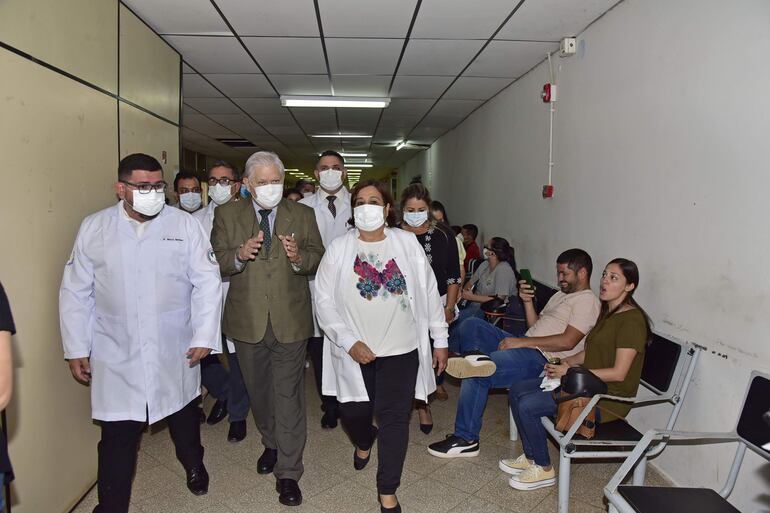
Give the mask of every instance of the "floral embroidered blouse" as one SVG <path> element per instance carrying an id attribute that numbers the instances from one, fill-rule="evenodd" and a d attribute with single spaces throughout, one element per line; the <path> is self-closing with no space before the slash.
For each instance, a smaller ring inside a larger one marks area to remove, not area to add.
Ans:
<path id="1" fill-rule="evenodd" d="M 458 250 L 454 234 L 450 229 L 436 221 L 432 221 L 428 230 L 423 234 L 416 236 L 422 246 L 436 278 L 438 290 L 441 296 L 446 295 L 448 285 L 456 284 L 460 286 L 460 268 Z"/>
<path id="2" fill-rule="evenodd" d="M 417 327 L 411 309 L 408 297 L 408 284 L 396 261 L 388 252 L 388 238 L 378 242 L 366 242 L 359 240 L 358 254 L 353 264 L 350 283 L 347 296 L 346 307 L 354 321 L 357 330 L 363 338 L 363 342 L 378 356 L 391 356 L 408 353 L 418 347 Z"/>

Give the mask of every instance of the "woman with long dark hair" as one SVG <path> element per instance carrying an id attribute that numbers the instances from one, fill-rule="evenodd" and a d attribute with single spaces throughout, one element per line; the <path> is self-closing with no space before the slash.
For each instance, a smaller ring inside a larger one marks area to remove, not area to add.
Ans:
<path id="1" fill-rule="evenodd" d="M 351 193 L 354 229 L 336 239 L 329 245 L 316 273 L 316 293 L 314 300 L 319 324 L 326 338 L 324 345 L 323 394 L 338 397 L 341 420 L 354 445 L 353 466 L 360 471 L 368 463 L 375 438 L 378 444 L 377 490 L 382 512 L 400 512 L 401 508 L 396 497 L 408 445 L 410 413 L 414 399 L 425 401 L 435 389 L 435 376 L 445 369 L 447 358 L 447 326 L 434 274 L 423 249 L 413 234 L 396 228 L 392 196 L 382 182 L 369 180 L 358 183 Z M 432 355 L 430 337 L 435 341 Z M 371 424 L 376 419 L 379 430 Z"/>
<path id="2" fill-rule="evenodd" d="M 451 226 L 444 205 L 439 201 L 434 200 L 430 202 L 430 211 L 433 218 L 438 222 L 443 224 L 447 226 Z"/>
<path id="3" fill-rule="evenodd" d="M 608 394 L 621 397 L 634 397 L 640 381 L 646 346 L 652 338 L 649 318 L 633 297 L 639 283 L 639 272 L 635 263 L 625 258 L 616 258 L 609 262 L 602 273 L 599 297 L 602 303 L 599 317 L 596 324 L 587 336 L 584 351 L 564 359 L 558 364 L 545 364 L 545 372 L 549 378 L 559 378 L 567 373 L 569 367 L 582 365 L 607 384 Z M 555 472 L 551 464 L 548 449 L 547 434 L 540 420 L 544 416 L 555 416 L 557 406 L 551 394 L 545 393 L 540 389 L 541 378 L 514 383 L 509 390 L 510 408 L 522 439 L 523 453 L 516 459 L 502 459 L 499 464 L 500 468 L 512 476 L 509 481 L 511 487 L 521 490 L 530 490 L 550 486 L 555 483 Z M 597 422 L 602 423 L 624 418 L 631 409 L 630 403 L 607 400 L 598 402 Z"/>

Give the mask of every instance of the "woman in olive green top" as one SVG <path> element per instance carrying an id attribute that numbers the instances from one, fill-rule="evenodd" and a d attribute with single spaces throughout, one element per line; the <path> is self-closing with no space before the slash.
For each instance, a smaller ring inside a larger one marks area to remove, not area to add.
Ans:
<path id="1" fill-rule="evenodd" d="M 608 394 L 624 397 L 634 397 L 639 384 L 646 346 L 651 337 L 650 323 L 646 314 L 633 298 L 639 279 L 638 269 L 635 263 L 627 259 L 617 258 L 608 263 L 602 274 L 599 295 L 602 305 L 597 323 L 587 336 L 584 351 L 565 359 L 559 365 L 545 364 L 545 371 L 548 376 L 554 378 L 563 376 L 569 367 L 581 365 L 590 370 L 608 385 Z M 500 468 L 511 474 L 509 485 L 516 489 L 529 490 L 550 486 L 555 483 L 555 473 L 551 465 L 547 444 L 547 434 L 539 419 L 544 416 L 555 416 L 557 406 L 550 393 L 539 389 L 541 378 L 512 384 L 509 394 L 511 411 L 522 439 L 524 453 L 514 460 L 505 459 L 500 462 Z M 630 409 L 628 404 L 615 401 L 599 401 L 598 422 L 606 422 L 625 417 Z"/>

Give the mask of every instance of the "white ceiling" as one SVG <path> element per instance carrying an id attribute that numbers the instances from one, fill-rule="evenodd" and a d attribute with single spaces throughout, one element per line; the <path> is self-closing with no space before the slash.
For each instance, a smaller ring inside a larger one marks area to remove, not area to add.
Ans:
<path id="1" fill-rule="evenodd" d="M 617 0 L 389 0 L 122 0 L 129 7 L 183 56 L 183 141 L 191 147 L 214 154 L 247 156 L 253 149 L 230 149 L 215 139 L 244 137 L 259 147 L 277 151 L 289 167 L 311 168 L 318 152 L 325 149 L 369 151 L 377 172 L 396 167 L 413 156 L 416 150 L 394 150 L 400 140 L 429 145 L 545 58 L 547 52 L 557 50 L 559 38 L 576 35 L 615 4 Z M 279 95 L 331 95 L 345 96 L 386 96 L 393 99 L 387 109 L 287 109 L 280 106 Z M 317 139 L 313 134 L 342 132 L 373 135 L 371 139 Z"/>

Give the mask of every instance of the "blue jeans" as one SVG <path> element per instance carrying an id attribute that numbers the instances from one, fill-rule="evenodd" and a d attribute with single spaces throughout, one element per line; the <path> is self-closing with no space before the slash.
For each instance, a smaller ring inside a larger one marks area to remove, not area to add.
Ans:
<path id="1" fill-rule="evenodd" d="M 509 391 L 510 408 L 519 433 L 521 437 L 524 453 L 528 459 L 534 460 L 537 465 L 546 466 L 551 465 L 547 443 L 547 433 L 541 422 L 541 416 L 555 416 L 557 407 L 550 392 L 544 392 L 539 387 L 541 380 L 539 378 L 519 382 L 512 385 Z"/>
<path id="2" fill-rule="evenodd" d="M 450 351 L 461 354 L 479 351 L 485 354 L 490 354 L 496 351 L 501 340 L 507 337 L 516 337 L 523 336 L 523 333 L 513 334 L 505 331 L 490 323 L 483 319 L 475 318 L 469 318 L 460 326 L 456 329 L 453 337 L 450 337 Z"/>
<path id="3" fill-rule="evenodd" d="M 535 379 L 542 373 L 546 360 L 538 350 L 527 348 L 518 348 L 491 352 L 490 357 L 497 367 L 496 371 L 492 376 L 480 378 L 470 378 L 462 380 L 460 395 L 458 403 L 454 435 L 467 440 L 478 440 L 482 423 L 482 419 L 488 396 L 489 390 L 495 388 L 507 388 L 524 380 Z"/>
<path id="4" fill-rule="evenodd" d="M 463 331 L 463 326 L 469 321 L 475 319 L 485 320 L 485 315 L 481 308 L 481 304 L 477 302 L 471 302 L 469 301 L 467 306 L 463 309 L 461 309 L 457 318 L 449 327 L 449 351 L 458 353 L 460 335 Z"/>

